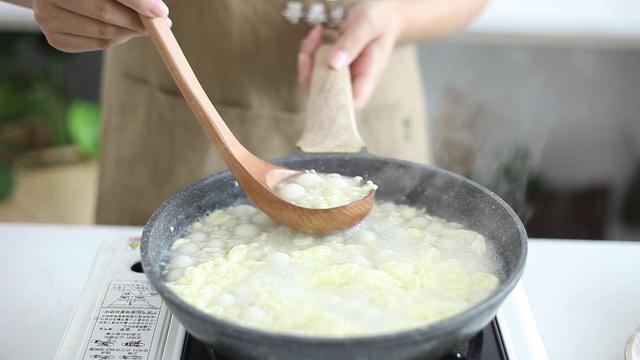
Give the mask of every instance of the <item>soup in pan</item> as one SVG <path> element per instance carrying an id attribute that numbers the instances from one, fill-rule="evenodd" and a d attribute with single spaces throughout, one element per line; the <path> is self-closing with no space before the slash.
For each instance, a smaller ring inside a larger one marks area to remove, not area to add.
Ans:
<path id="1" fill-rule="evenodd" d="M 196 308 L 220 318 L 249 327 L 275 332 L 303 335 L 330 337 L 360 336 L 394 332 L 433 323 L 461 312 L 484 299 L 499 286 L 498 268 L 487 241 L 479 233 L 465 229 L 461 225 L 428 215 L 423 209 L 379 201 L 362 223 L 346 232 L 324 236 L 311 236 L 280 225 L 252 205 L 239 205 L 215 211 L 192 225 L 189 233 L 173 243 L 165 269 L 165 281 L 174 292 Z"/>

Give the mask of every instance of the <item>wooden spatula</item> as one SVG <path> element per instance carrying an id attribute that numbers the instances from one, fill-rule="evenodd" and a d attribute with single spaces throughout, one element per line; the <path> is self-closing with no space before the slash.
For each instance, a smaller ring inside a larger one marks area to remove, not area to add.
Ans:
<path id="1" fill-rule="evenodd" d="M 285 201 L 276 195 L 274 191 L 276 185 L 285 179 L 296 175 L 301 172 L 275 166 L 257 157 L 242 146 L 228 128 L 201 86 L 183 53 L 166 21 L 161 18 L 150 18 L 141 16 L 143 23 L 177 85 L 192 111 L 214 144 L 233 175 L 243 190 L 256 206 L 280 223 L 304 232 L 322 234 L 346 229 L 355 225 L 365 217 L 373 205 L 374 199 L 373 191 L 365 198 L 343 206 L 326 209 L 303 208 Z"/>

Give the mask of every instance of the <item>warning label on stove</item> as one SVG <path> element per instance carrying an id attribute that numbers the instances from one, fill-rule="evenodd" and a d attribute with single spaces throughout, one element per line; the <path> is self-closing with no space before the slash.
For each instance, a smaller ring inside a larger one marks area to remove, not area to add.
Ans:
<path id="1" fill-rule="evenodd" d="M 110 281 L 103 299 L 97 312 L 87 347 L 84 353 L 83 360 L 147 360 L 149 357 L 161 314 L 162 306 L 162 299 L 147 281 L 131 280 Z"/>

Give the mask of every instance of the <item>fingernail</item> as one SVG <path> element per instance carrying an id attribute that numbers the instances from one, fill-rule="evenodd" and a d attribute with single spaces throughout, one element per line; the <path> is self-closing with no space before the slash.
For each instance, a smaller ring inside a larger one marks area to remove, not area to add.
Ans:
<path id="1" fill-rule="evenodd" d="M 343 50 L 338 50 L 332 57 L 330 64 L 333 67 L 338 70 L 344 68 L 348 65 L 349 60 L 349 56 L 347 52 Z"/>
<path id="2" fill-rule="evenodd" d="M 172 28 L 172 20 L 170 18 L 166 17 L 165 20 L 170 28 L 171 26 Z"/>
<path id="3" fill-rule="evenodd" d="M 169 12 L 169 10 L 167 6 L 162 1 L 158 0 L 152 0 L 150 4 L 150 6 L 149 11 L 155 16 L 160 17 L 164 17 L 168 16 Z"/>

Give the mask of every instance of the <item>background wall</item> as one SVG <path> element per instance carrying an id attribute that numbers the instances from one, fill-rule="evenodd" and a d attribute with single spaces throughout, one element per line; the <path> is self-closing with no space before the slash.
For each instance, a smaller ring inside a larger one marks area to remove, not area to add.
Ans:
<path id="1" fill-rule="evenodd" d="M 436 136 L 442 131 L 442 120 L 453 112 L 464 124 L 480 120 L 488 130 L 465 135 L 470 138 L 481 136 L 481 161 L 490 168 L 518 144 L 525 144 L 531 151 L 530 166 L 555 186 L 570 187 L 598 184 L 610 185 L 613 191 L 610 205 L 611 217 L 618 218 L 623 191 L 633 171 L 640 163 L 640 50 L 627 50 L 479 44 L 441 41 L 420 46 L 420 54 L 430 115 Z M 615 223 L 610 229 L 612 236 L 624 236 Z"/>
<path id="2" fill-rule="evenodd" d="M 521 7 L 500 8 L 501 1 L 494 1 L 493 6 L 465 33 L 419 46 L 419 51 L 434 142 L 441 163 L 459 166 L 455 170 L 491 186 L 516 204 L 524 202 L 525 189 L 531 177 L 542 177 L 550 186 L 569 190 L 601 184 L 611 190 L 606 200 L 608 224 L 606 238 L 639 239 L 640 234 L 622 226 L 619 221 L 624 192 L 640 160 L 640 53 L 636 22 L 627 19 L 623 34 L 611 17 L 592 22 L 578 23 L 567 31 L 566 21 L 548 21 L 556 18 L 544 11 L 535 19 L 513 21 L 515 11 L 525 14 Z M 71 99 L 94 101 L 98 99 L 101 53 L 63 55 L 60 68 L 67 96 Z M 32 187 L 20 188 L 22 181 L 17 181 L 15 196 L 0 206 L 0 221 L 45 221 L 49 214 L 35 216 L 31 205 L 15 206 L 19 194 L 33 194 Z M 44 41 L 35 33 L 30 41 L 21 41 L 15 68 L 38 69 L 51 60 L 35 43 Z M 80 175 L 89 190 L 94 189 L 98 170 L 94 161 L 85 163 Z M 51 176 L 44 174 L 47 170 L 36 170 L 45 190 L 51 189 Z M 528 38 L 527 32 L 543 32 L 542 37 Z M 28 168 L 17 175 L 27 178 L 32 170 Z M 91 221 L 88 216 L 71 222 Z M 587 34 L 597 34 L 601 37 L 594 40 Z M 52 218 L 48 221 L 62 221 L 66 219 Z M 548 26 L 539 28 L 544 19 Z M 503 35 L 511 30 L 517 35 Z M 16 214 L 16 207 L 25 210 Z M 560 18 L 565 11 L 557 11 Z"/>

